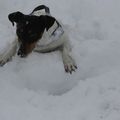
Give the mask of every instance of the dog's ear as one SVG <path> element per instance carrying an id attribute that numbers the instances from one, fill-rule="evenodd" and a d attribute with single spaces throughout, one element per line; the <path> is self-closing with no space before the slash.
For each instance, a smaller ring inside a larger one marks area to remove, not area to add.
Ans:
<path id="1" fill-rule="evenodd" d="M 13 26 L 14 26 L 14 22 L 18 23 L 24 19 L 24 14 L 18 11 L 13 13 L 12 13 L 8 15 L 8 19 L 11 21 Z"/>
<path id="2" fill-rule="evenodd" d="M 45 15 L 41 15 L 39 18 L 41 23 L 44 23 L 44 25 L 47 31 L 48 31 L 51 26 L 53 25 L 56 20 L 54 17 Z"/>

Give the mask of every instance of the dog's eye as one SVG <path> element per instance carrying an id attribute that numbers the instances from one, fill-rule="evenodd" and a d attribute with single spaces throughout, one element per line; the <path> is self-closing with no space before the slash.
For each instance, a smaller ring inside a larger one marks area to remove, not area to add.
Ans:
<path id="1" fill-rule="evenodd" d="M 26 25 L 30 24 L 28 23 L 30 22 L 26 21 Z"/>

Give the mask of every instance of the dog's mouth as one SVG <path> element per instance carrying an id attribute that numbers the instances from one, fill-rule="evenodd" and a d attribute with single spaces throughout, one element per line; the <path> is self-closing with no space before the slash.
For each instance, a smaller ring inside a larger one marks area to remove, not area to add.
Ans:
<path id="1" fill-rule="evenodd" d="M 20 47 L 17 54 L 19 55 L 17 56 L 24 57 L 25 57 L 32 52 L 36 45 L 36 42 L 32 42 L 34 43 L 21 43 Z"/>

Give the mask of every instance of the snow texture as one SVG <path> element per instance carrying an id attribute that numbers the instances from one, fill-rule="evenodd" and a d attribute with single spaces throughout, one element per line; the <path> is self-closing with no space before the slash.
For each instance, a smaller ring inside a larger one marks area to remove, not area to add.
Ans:
<path id="1" fill-rule="evenodd" d="M 39 54 L 34 52 L 24 59 L 17 56 L 13 57 L 12 61 L 7 63 L 6 65 L 0 68 L 0 120 L 120 120 L 120 12 L 120 0 L 52 0 L 0 0 L 0 53 L 13 41 L 15 34 L 15 27 L 13 28 L 7 17 L 10 12 L 20 11 L 26 14 L 30 13 L 35 7 L 41 4 L 44 4 L 50 7 L 51 14 L 63 22 L 65 25 L 69 35 L 72 46 L 73 54 L 78 66 L 78 70 L 71 75 L 65 73 L 63 68 L 62 59 L 59 52 L 54 52 L 46 54 Z"/>

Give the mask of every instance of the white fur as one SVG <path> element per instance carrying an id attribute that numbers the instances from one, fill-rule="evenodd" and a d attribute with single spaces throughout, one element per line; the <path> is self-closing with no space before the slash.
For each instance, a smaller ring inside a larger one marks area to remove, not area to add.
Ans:
<path id="1" fill-rule="evenodd" d="M 18 43 L 17 37 L 15 37 L 15 39 L 12 43 L 7 46 L 5 51 L 1 54 L 0 55 L 0 65 L 2 66 L 3 65 L 13 57 L 11 56 L 14 56 L 16 52 Z"/>

